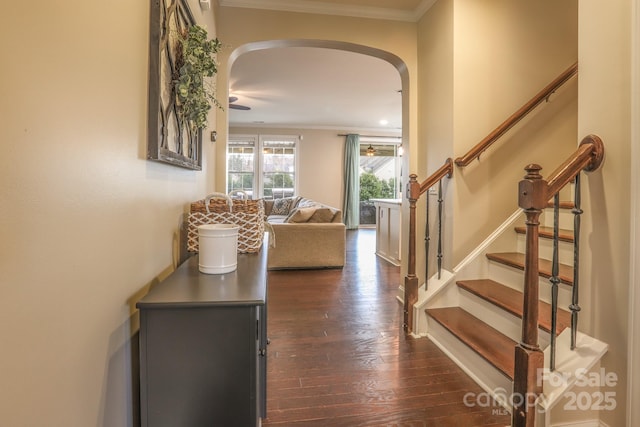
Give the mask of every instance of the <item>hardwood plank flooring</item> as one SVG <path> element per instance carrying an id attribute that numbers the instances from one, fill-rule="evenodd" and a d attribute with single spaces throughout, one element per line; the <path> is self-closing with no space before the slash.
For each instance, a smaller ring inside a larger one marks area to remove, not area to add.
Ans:
<path id="1" fill-rule="evenodd" d="M 267 416 L 262 426 L 315 426 L 346 427 L 413 426 L 417 427 L 462 426 L 507 426 L 510 421 L 509 415 L 498 405 L 487 407 L 464 405 L 464 397 L 468 392 L 479 394 L 484 392 L 427 338 L 414 339 L 406 336 L 402 329 L 402 306 L 395 297 L 401 281 L 400 269 L 375 256 L 375 229 L 347 230 L 347 259 L 344 269 L 269 271 L 268 323 Z"/>

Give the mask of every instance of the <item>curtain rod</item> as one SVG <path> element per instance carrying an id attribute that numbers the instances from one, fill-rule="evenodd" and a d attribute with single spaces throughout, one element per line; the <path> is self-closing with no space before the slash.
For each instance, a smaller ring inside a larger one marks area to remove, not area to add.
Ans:
<path id="1" fill-rule="evenodd" d="M 360 137 L 371 138 L 401 138 L 401 136 L 391 136 L 387 135 L 383 136 L 379 135 L 364 135 L 356 134 L 360 136 Z M 348 134 L 338 134 L 338 136 L 348 136 Z"/>

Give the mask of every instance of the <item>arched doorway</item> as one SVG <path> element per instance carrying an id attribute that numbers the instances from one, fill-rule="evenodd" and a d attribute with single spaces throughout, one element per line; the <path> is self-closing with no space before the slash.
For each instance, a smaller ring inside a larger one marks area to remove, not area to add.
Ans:
<path id="1" fill-rule="evenodd" d="M 403 153 L 400 163 L 400 170 L 404 171 L 399 187 L 404 189 L 408 174 L 410 161 L 409 132 L 409 77 L 406 64 L 396 55 L 382 50 L 352 43 L 322 40 L 269 40 L 271 41 L 254 42 L 241 45 L 230 53 L 226 65 L 226 87 L 220 87 L 220 95 L 224 94 L 222 89 L 235 90 L 233 70 L 234 64 L 239 63 L 243 56 L 256 52 L 267 54 L 275 52 L 280 48 L 328 49 L 346 53 L 362 55 L 386 64 L 395 72 L 399 87 L 394 90 L 394 95 L 400 98 L 400 144 Z M 313 182 L 323 188 L 342 188 L 342 158 L 344 151 L 344 133 L 333 130 L 334 139 L 339 138 L 337 145 L 326 145 L 311 154 L 307 153 L 307 159 L 312 158 L 311 162 L 304 162 L 303 173 L 308 174 L 304 182 Z M 330 158 L 333 154 L 339 173 L 334 178 L 330 177 L 323 165 L 322 159 Z M 218 170 L 225 170 L 225 148 L 219 147 L 217 153 Z M 327 203 L 333 206 L 342 206 L 342 194 L 339 194 L 334 202 Z M 224 116 L 227 136 L 230 132 L 229 111 Z M 406 227 L 407 221 L 402 221 L 400 235 L 407 235 Z M 310 136 L 304 132 L 304 143 L 309 142 Z M 218 182 L 227 177 L 217 172 Z M 240 100 L 236 102 L 250 104 L 250 100 Z M 248 130 L 244 128 L 245 133 L 253 133 L 252 129 Z M 398 295 L 402 294 L 401 284 L 398 289 Z M 337 183 L 332 183 L 330 179 L 337 179 Z M 313 190 L 320 191 L 317 186 Z M 402 258 L 399 263 L 404 264 Z M 401 242 L 405 240 L 400 236 Z"/>
<path id="2" fill-rule="evenodd" d="M 408 87 L 408 77 L 405 64 L 396 56 L 382 50 L 350 43 L 320 40 L 274 40 L 246 44 L 239 47 L 230 54 L 227 65 L 229 94 L 236 103 L 230 104 L 231 108 L 241 106 L 253 109 L 240 111 L 229 109 L 227 116 L 227 130 L 230 125 L 245 129 L 249 127 L 290 128 L 321 128 L 338 130 L 337 135 L 344 139 L 344 133 L 358 133 L 376 137 L 381 146 L 395 145 L 394 152 L 409 154 L 407 133 Z M 409 155 L 398 159 L 394 167 L 396 176 L 382 177 L 383 183 L 392 182 L 395 189 L 395 196 L 399 197 L 403 189 L 401 171 L 409 169 L 402 163 L 407 163 Z M 296 92 L 296 99 L 290 102 L 296 109 L 291 111 L 277 101 L 284 93 Z M 310 75 L 306 83 L 300 84 L 301 76 L 292 72 L 290 68 L 303 69 L 303 76 Z M 317 152 L 314 161 L 336 154 L 327 148 L 324 152 Z M 328 113 L 334 114 L 327 122 L 317 121 L 318 117 Z M 354 93 L 353 98 L 344 98 L 342 93 Z M 373 105 L 381 106 L 376 112 L 370 113 Z M 328 182 L 330 186 L 341 186 L 341 182 Z M 379 126 L 377 121 L 388 122 L 388 126 Z M 311 99 L 313 104 L 297 103 Z M 356 92 L 355 87 L 364 88 L 362 92 Z M 290 116 L 285 121 L 282 116 Z M 372 145 L 369 137 L 367 144 Z"/>

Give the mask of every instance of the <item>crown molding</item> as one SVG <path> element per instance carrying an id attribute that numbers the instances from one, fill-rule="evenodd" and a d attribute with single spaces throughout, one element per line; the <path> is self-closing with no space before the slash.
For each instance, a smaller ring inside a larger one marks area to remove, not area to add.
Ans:
<path id="1" fill-rule="evenodd" d="M 367 7 L 343 4 L 329 3 L 320 1 L 300 0 L 219 0 L 219 5 L 225 7 L 234 7 L 258 9 L 320 14 L 389 20 L 411 22 L 417 22 L 424 14 L 437 0 L 422 0 L 415 10 L 409 11 L 389 8 Z"/>

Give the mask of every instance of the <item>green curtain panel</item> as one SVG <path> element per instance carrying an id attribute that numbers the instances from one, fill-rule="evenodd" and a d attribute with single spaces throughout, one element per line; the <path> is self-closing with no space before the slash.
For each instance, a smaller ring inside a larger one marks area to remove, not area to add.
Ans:
<path id="1" fill-rule="evenodd" d="M 359 158 L 360 138 L 358 134 L 348 134 L 345 141 L 344 172 L 344 193 L 343 206 L 344 222 L 347 229 L 357 229 L 359 225 Z"/>

